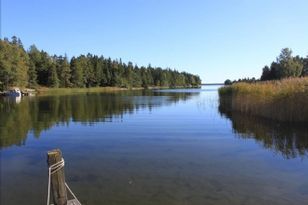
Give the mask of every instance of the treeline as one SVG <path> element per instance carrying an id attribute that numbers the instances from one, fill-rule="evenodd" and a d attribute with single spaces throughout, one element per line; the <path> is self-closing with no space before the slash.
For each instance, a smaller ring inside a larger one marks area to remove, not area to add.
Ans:
<path id="1" fill-rule="evenodd" d="M 292 54 L 292 50 L 288 48 L 283 48 L 279 56 L 277 58 L 275 62 L 272 62 L 270 66 L 264 66 L 262 74 L 260 79 L 261 81 L 270 80 L 276 80 L 291 77 L 295 77 L 308 76 L 308 56 L 305 58 L 298 56 L 293 57 Z"/>
<path id="2" fill-rule="evenodd" d="M 244 78 L 236 80 L 231 81 L 230 79 L 225 80 L 224 84 L 227 85 L 232 85 L 230 84 L 241 82 L 254 83 L 258 81 L 278 80 L 291 77 L 303 77 L 308 76 L 308 56 L 306 56 L 306 58 L 298 56 L 292 56 L 292 50 L 288 48 L 283 48 L 285 49 L 282 49 L 280 54 L 276 59 L 276 61 L 273 61 L 270 66 L 264 66 L 262 72 L 260 79 L 250 78 Z"/>
<path id="3" fill-rule="evenodd" d="M 232 81 L 229 79 L 225 80 L 224 83 L 226 85 L 230 85 L 234 83 L 240 82 L 244 82 L 251 83 L 256 82 L 259 80 L 253 77 L 254 78 L 249 78 L 249 77 L 247 78 L 239 78 L 238 80 L 234 80 Z"/>
<path id="4" fill-rule="evenodd" d="M 99 86 L 104 87 L 108 86 L 123 87 L 142 87 L 146 88 L 152 86 L 163 86 L 174 87 L 178 86 L 193 87 L 198 86 L 202 83 L 200 77 L 186 72 L 178 72 L 177 70 L 165 69 L 158 67 L 153 67 L 149 64 L 147 67 L 134 65 L 132 62 L 124 63 L 120 60 L 115 60 L 91 54 L 77 56 L 70 59 L 66 56 L 51 55 L 33 45 L 26 52 L 20 39 L 14 36 L 11 41 L 6 38 L 0 40 L 0 89 L 3 90 L 11 86 L 29 87 L 33 88 L 37 86 L 55 87 L 95 87 Z"/>

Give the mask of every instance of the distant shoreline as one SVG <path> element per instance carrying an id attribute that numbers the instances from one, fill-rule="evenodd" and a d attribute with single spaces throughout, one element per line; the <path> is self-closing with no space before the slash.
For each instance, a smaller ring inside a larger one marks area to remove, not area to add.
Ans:
<path id="1" fill-rule="evenodd" d="M 185 89 L 196 88 L 200 88 L 200 85 L 199 87 L 195 86 L 196 87 L 177 86 L 173 87 L 165 86 L 149 86 L 148 88 L 140 87 L 133 87 L 129 88 L 123 87 L 114 87 L 108 86 L 110 87 L 101 87 L 81 88 L 58 88 L 42 87 L 38 87 L 33 89 L 34 93 L 39 96 L 58 95 L 83 94 L 81 93 L 92 93 L 107 92 L 105 93 L 112 92 L 124 91 L 137 90 L 146 90 L 165 89 Z M 4 96 L 6 92 L 1 92 L 1 95 Z M 27 89 L 25 88 L 21 88 L 22 91 Z"/>
<path id="2" fill-rule="evenodd" d="M 224 85 L 224 83 L 204 83 L 200 85 L 206 86 L 204 85 Z"/>

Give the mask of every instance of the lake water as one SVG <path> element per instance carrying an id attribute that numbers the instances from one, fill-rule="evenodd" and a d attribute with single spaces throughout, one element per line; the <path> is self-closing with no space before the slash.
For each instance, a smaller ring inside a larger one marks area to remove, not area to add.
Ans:
<path id="1" fill-rule="evenodd" d="M 102 93 L 62 96 L 52 96 L 23 98 L 20 102 L 5 98 L 0 99 L 0 145 L 1 149 L 0 180 L 1 205 L 38 204 L 46 204 L 47 182 L 47 170 L 46 155 L 47 151 L 56 148 L 61 148 L 65 161 L 66 180 L 81 202 L 88 205 L 187 205 L 228 205 L 232 204 L 281 205 L 287 204 L 308 205 L 308 128 L 304 125 L 282 124 L 227 112 L 219 105 L 217 86 L 208 86 L 201 89 L 150 91 L 130 91 L 114 93 Z"/>

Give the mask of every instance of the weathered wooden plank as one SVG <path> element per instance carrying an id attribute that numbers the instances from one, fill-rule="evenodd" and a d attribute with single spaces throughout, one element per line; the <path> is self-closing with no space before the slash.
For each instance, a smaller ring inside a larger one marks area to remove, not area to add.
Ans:
<path id="1" fill-rule="evenodd" d="M 67 205 L 68 200 L 67 195 L 66 187 L 65 182 L 64 168 L 61 168 L 60 170 L 55 173 L 51 175 L 51 184 L 53 199 L 55 205 Z M 48 160 L 47 160 L 49 167 L 54 164 L 60 162 L 62 159 L 62 154 L 60 150 L 58 149 L 54 149 L 56 150 L 48 151 Z"/>

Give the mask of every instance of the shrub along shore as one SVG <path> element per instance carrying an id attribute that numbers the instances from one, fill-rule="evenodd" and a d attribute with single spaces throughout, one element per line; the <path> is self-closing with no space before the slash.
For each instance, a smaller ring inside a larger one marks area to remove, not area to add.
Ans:
<path id="1" fill-rule="evenodd" d="M 88 93 L 113 92 L 126 90 L 130 90 L 128 88 L 112 87 L 100 87 L 82 88 L 53 88 L 45 87 L 41 87 L 36 89 L 36 93 L 41 96 L 44 95 L 44 96 L 55 95 L 64 95 L 77 94 Z M 132 90 L 141 89 L 139 88 L 132 88 Z"/>
<path id="2" fill-rule="evenodd" d="M 56 88 L 42 87 L 38 87 L 35 89 L 35 93 L 41 96 L 44 95 L 44 96 L 51 95 L 68 95 L 73 94 L 92 93 L 98 93 L 103 92 L 101 93 L 116 92 L 120 91 L 137 90 L 145 90 L 164 89 L 168 89 L 171 87 L 165 86 L 154 86 L 146 88 L 142 87 L 133 87 L 129 88 L 121 87 L 100 87 L 80 88 Z M 200 88 L 200 86 L 189 87 L 185 86 L 177 86 L 171 88 Z"/>
<path id="3" fill-rule="evenodd" d="M 251 83 L 236 83 L 229 86 L 225 86 L 219 89 L 220 105 L 229 111 L 238 111 L 245 114 L 258 116 L 280 121 L 291 122 L 308 122 L 308 77 L 303 77 L 301 78 L 289 78 L 280 80 Z"/>

